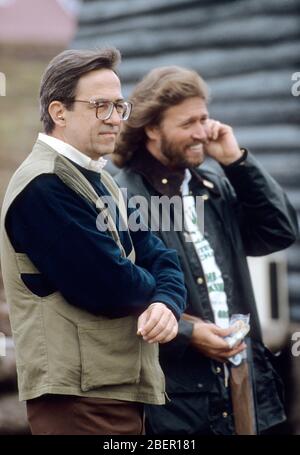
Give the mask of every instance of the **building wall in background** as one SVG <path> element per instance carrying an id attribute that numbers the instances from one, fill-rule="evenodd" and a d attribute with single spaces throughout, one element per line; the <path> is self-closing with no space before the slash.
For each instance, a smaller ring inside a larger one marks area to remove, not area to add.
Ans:
<path id="1" fill-rule="evenodd" d="M 72 47 L 83 48 L 107 45 L 114 45 L 122 51 L 121 77 L 125 95 L 128 95 L 137 81 L 153 67 L 174 64 L 194 68 L 206 79 L 211 89 L 212 99 L 210 110 L 211 116 L 233 126 L 241 145 L 249 148 L 284 188 L 300 216 L 300 97 L 292 96 L 292 75 L 300 69 L 300 29 L 299 0 L 229 0 L 225 1 L 211 0 L 127 0 L 92 0 L 83 2 L 79 17 L 79 26 Z M 300 242 L 288 250 L 288 279 L 292 319 L 300 321 Z"/>

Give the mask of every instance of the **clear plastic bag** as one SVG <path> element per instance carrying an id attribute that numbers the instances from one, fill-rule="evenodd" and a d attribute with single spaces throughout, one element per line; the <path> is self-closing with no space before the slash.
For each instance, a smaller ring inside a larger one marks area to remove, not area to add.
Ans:
<path id="1" fill-rule="evenodd" d="M 250 329 L 250 323 L 249 325 L 250 318 L 249 314 L 245 315 L 241 314 L 235 314 L 231 316 L 229 323 L 229 327 L 234 327 L 234 332 L 228 336 L 224 338 L 228 343 L 231 349 L 235 348 L 245 337 L 248 333 Z M 245 350 L 228 359 L 235 365 L 239 365 L 246 356 L 246 350 Z"/>

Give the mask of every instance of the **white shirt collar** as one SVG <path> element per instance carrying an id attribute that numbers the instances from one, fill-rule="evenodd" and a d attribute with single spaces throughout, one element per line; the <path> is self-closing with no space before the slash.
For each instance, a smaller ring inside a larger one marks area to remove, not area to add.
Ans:
<path id="1" fill-rule="evenodd" d="M 188 170 L 190 169 L 185 169 L 185 175 L 184 179 L 180 188 L 181 190 L 182 196 L 187 196 L 189 193 L 189 183 L 192 177 L 191 172 Z"/>
<path id="2" fill-rule="evenodd" d="M 57 152 L 62 155 L 68 158 L 77 164 L 86 169 L 91 170 L 96 172 L 100 172 L 108 161 L 101 157 L 97 160 L 93 160 L 87 156 L 71 145 L 61 140 L 43 133 L 39 133 L 38 140 L 42 141 L 51 147 Z"/>

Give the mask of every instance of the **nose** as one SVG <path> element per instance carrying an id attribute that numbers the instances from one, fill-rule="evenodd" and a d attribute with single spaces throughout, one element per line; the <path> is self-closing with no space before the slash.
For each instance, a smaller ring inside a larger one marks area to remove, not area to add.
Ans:
<path id="1" fill-rule="evenodd" d="M 117 111 L 115 105 L 114 107 L 111 115 L 108 120 L 103 121 L 107 124 L 110 124 L 115 126 L 119 126 L 121 123 L 121 119 Z"/>
<path id="2" fill-rule="evenodd" d="M 206 141 L 207 137 L 207 132 L 205 127 L 206 126 L 201 123 L 197 123 L 192 134 L 193 139 L 201 141 Z"/>

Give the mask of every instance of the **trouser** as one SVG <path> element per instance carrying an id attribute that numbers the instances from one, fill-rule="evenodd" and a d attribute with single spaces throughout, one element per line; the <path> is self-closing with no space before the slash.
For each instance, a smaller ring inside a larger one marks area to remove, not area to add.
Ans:
<path id="1" fill-rule="evenodd" d="M 62 395 L 55 395 L 49 394 L 27 401 L 27 415 L 31 431 L 33 435 L 135 435 L 144 434 L 144 427 L 143 404 L 134 402 L 116 400 L 112 399 L 96 398 Z"/>

